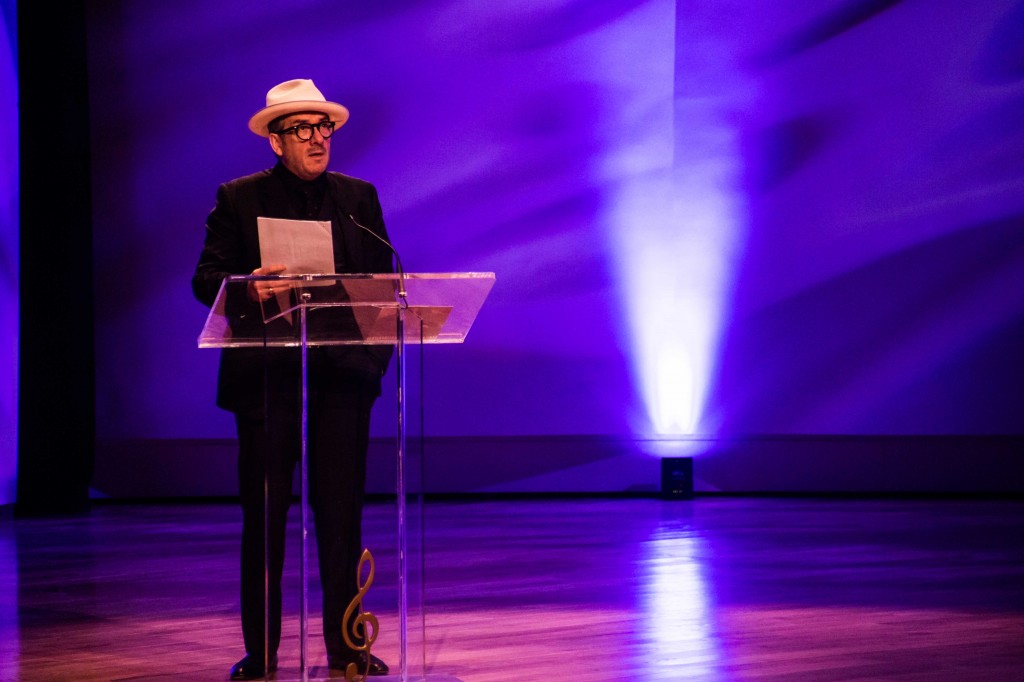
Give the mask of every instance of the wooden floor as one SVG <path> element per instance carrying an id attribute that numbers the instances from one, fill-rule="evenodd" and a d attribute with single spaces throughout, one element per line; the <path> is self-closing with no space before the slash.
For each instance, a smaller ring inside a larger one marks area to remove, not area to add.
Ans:
<path id="1" fill-rule="evenodd" d="M 877 500 L 708 497 L 686 502 L 649 499 L 524 499 L 432 501 L 425 506 L 425 618 L 420 619 L 412 596 L 410 671 L 423 662 L 427 679 L 469 682 L 649 680 L 1024 680 L 1024 502 L 1011 500 Z M 236 579 L 240 513 L 231 502 L 195 504 L 99 504 L 83 516 L 41 519 L 0 518 L 0 681 L 225 680 L 229 666 L 241 656 Z M 364 604 L 382 624 L 373 650 L 396 667 L 399 651 L 394 506 L 375 500 L 367 509 L 365 541 L 375 556 L 376 577 Z M 299 535 L 296 522 L 286 575 L 287 611 L 279 680 L 298 677 Z M 318 620 L 320 602 L 312 581 L 309 656 L 311 677 L 327 676 Z M 414 585 L 418 574 L 418 535 L 413 532 L 411 560 Z M 415 640 L 425 619 L 426 651 Z"/>

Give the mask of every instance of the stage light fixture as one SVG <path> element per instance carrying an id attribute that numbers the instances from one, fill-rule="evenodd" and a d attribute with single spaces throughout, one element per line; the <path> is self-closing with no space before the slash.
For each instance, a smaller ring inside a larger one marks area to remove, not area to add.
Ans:
<path id="1" fill-rule="evenodd" d="M 686 500 L 693 499 L 694 494 L 693 483 L 693 459 L 689 457 L 666 457 L 661 459 L 661 498 L 668 500 Z"/>

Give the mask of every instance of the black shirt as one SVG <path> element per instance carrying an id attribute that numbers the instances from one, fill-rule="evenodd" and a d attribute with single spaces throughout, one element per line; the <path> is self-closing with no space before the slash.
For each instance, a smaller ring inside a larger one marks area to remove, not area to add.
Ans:
<path id="1" fill-rule="evenodd" d="M 324 200 L 327 191 L 327 177 L 323 173 L 313 180 L 309 181 L 300 180 L 279 161 L 273 169 L 275 176 L 279 177 L 285 186 L 289 201 L 297 217 L 304 220 L 321 220 Z"/>

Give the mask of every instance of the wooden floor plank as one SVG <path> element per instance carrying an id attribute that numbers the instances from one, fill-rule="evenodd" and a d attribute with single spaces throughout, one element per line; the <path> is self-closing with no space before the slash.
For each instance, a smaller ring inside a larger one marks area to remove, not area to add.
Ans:
<path id="1" fill-rule="evenodd" d="M 429 502 L 425 508 L 426 654 L 415 641 L 419 612 L 413 608 L 412 661 L 425 661 L 429 679 L 469 682 L 651 680 L 1024 680 L 1024 503 L 1018 500 L 865 500 L 707 497 L 686 502 L 649 499 L 502 499 Z M 88 514 L 68 518 L 0 519 L 0 682 L 221 680 L 241 654 L 237 590 L 239 512 L 233 504 L 96 504 Z M 364 538 L 375 557 L 376 575 L 366 606 L 381 620 L 374 651 L 395 665 L 398 657 L 395 509 L 376 500 L 367 507 Z M 298 522 L 294 514 L 286 571 L 286 621 L 278 679 L 298 676 Z M 327 675 L 318 619 L 314 547 L 310 547 L 310 660 L 314 675 Z"/>

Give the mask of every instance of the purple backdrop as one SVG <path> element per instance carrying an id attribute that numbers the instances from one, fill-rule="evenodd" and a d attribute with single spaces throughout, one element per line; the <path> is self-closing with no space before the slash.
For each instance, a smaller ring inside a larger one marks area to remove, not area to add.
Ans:
<path id="1" fill-rule="evenodd" d="M 464 346 L 438 348 L 429 357 L 430 433 L 439 436 L 837 434 L 1021 434 L 1024 353 L 1024 4 L 1017 2 L 747 2 L 529 0 L 508 4 L 465 0 L 362 3 L 253 1 L 237 6 L 205 0 L 169 3 L 92 2 L 89 34 L 97 288 L 98 435 L 102 439 L 231 437 L 231 418 L 213 407 L 216 352 L 195 348 L 206 311 L 190 296 L 189 281 L 218 183 L 272 164 L 271 151 L 245 128 L 269 87 L 288 78 L 307 77 L 353 113 L 335 139 L 332 168 L 371 180 L 379 189 L 390 231 L 408 272 L 493 271 L 498 282 Z M 387 408 L 377 415 L 376 434 L 392 428 Z"/>
<path id="2" fill-rule="evenodd" d="M 15 3 L 11 0 L 1 0 L 0 5 L 0 101 L 4 102 L 0 107 L 0 205 L 0 327 L 5 331 L 0 336 L 0 469 L 0 505 L 14 502 L 16 489 L 17 435 L 18 323 L 19 312 L 18 295 L 19 266 L 18 207 L 18 127 L 16 61 L 16 28 Z"/>

